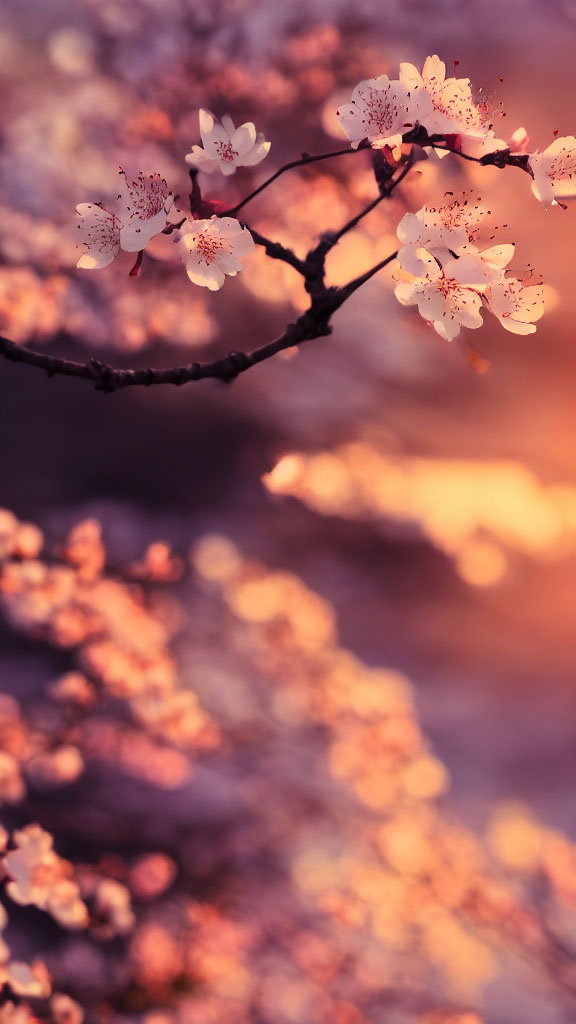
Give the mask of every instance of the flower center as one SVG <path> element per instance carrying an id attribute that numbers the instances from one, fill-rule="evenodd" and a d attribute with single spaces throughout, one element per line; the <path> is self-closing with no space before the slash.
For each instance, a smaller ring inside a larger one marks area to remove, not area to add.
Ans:
<path id="1" fill-rule="evenodd" d="M 432 94 L 432 101 L 435 108 L 439 113 L 443 113 L 452 119 L 457 121 L 464 130 L 476 129 L 486 127 L 485 123 L 489 115 L 487 104 L 481 109 L 474 103 L 469 85 L 462 80 L 455 80 L 453 84 Z"/>
<path id="2" fill-rule="evenodd" d="M 83 242 L 87 249 L 94 249 L 104 254 L 119 247 L 119 235 L 121 224 L 118 218 L 111 212 L 102 207 L 99 207 L 105 215 L 92 222 L 89 229 L 82 223 L 78 223 L 78 229 L 84 229 L 84 235 Z"/>
<path id="3" fill-rule="evenodd" d="M 142 220 L 148 220 L 157 215 L 164 207 L 168 194 L 166 182 L 157 173 L 145 178 L 141 173 L 136 180 L 126 184 L 130 200 L 128 208 L 131 216 L 136 216 Z"/>
<path id="4" fill-rule="evenodd" d="M 452 295 L 457 295 L 463 290 L 463 286 L 455 279 L 442 276 L 435 283 L 443 297 L 447 298 Z"/>
<path id="5" fill-rule="evenodd" d="M 508 303 L 508 308 L 502 314 L 502 318 L 512 318 L 519 312 L 522 307 L 522 297 L 523 287 L 520 281 L 510 280 L 507 285 L 504 291 L 504 298 Z"/>
<path id="6" fill-rule="evenodd" d="M 480 221 L 485 212 L 479 205 L 471 203 L 466 199 L 462 200 L 456 199 L 451 204 L 437 208 L 429 206 L 425 208 L 424 225 L 428 230 L 445 228 L 451 230 L 462 228 L 466 231 L 467 236 L 470 241 L 475 240 L 480 232 Z"/>
<path id="7" fill-rule="evenodd" d="M 219 141 L 217 144 L 219 159 L 234 162 L 234 159 L 239 156 L 238 151 L 234 150 L 230 141 L 226 142 Z"/>
<path id="8" fill-rule="evenodd" d="M 576 177 L 576 152 L 564 152 L 558 154 L 552 161 L 547 175 L 553 180 L 571 179 Z"/>
<path id="9" fill-rule="evenodd" d="M 388 97 L 388 89 L 385 91 L 370 90 L 368 96 L 364 98 L 364 114 L 363 123 L 368 124 L 375 127 L 380 135 L 384 135 L 390 131 L 398 117 L 398 106 Z"/>
<path id="10" fill-rule="evenodd" d="M 223 240 L 217 236 L 204 233 L 194 236 L 194 240 L 196 244 L 196 250 L 200 257 L 208 266 L 216 259 L 223 248 Z"/>

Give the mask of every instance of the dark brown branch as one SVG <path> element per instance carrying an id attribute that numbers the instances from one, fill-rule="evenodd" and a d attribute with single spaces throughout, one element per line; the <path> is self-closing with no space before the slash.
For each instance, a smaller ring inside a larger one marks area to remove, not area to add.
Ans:
<path id="1" fill-rule="evenodd" d="M 380 195 L 374 200 L 363 210 L 346 224 L 336 233 L 331 238 L 331 248 L 349 231 L 353 228 L 384 199 L 389 198 L 397 187 L 403 180 L 409 172 L 412 166 L 412 157 L 409 155 L 402 170 L 398 177 L 394 179 L 390 176 L 387 181 L 386 185 L 380 185 Z"/>
<path id="2" fill-rule="evenodd" d="M 220 359 L 206 363 L 197 362 L 167 369 L 123 369 L 105 364 L 95 359 L 82 363 L 45 354 L 16 344 L 9 339 L 0 337 L 0 355 L 9 360 L 43 369 L 49 376 L 64 375 L 92 381 L 98 390 L 110 392 L 133 386 L 149 386 L 159 384 L 173 384 L 179 386 L 191 381 L 209 378 L 229 382 L 248 369 L 284 350 L 331 333 L 330 318 L 355 291 L 396 257 L 396 252 L 341 288 L 327 287 L 324 281 L 325 256 L 348 231 L 352 229 L 385 198 L 389 197 L 410 170 L 412 159 L 408 157 L 399 175 L 393 178 L 394 167 L 385 185 L 381 183 L 379 195 L 337 232 L 326 233 L 318 245 L 309 251 L 304 261 L 297 257 L 292 250 L 268 239 L 253 229 L 249 228 L 255 243 L 263 246 L 270 257 L 286 262 L 304 277 L 307 290 L 312 298 L 309 308 L 276 339 L 248 353 L 235 351 Z M 202 203 L 198 191 L 193 198 Z M 197 177 L 190 176 L 194 186 Z"/>
<path id="3" fill-rule="evenodd" d="M 437 135 L 429 135 L 421 126 L 404 136 L 404 141 L 413 143 L 423 147 L 428 146 L 434 149 L 449 152 L 462 159 L 485 166 L 493 166 L 503 169 L 507 166 L 517 167 L 534 177 L 529 165 L 529 154 L 516 154 L 507 149 L 495 150 L 480 157 L 475 157 L 465 153 L 449 144 L 448 137 Z"/>
<path id="4" fill-rule="evenodd" d="M 313 296 L 321 292 L 325 287 L 324 283 L 325 261 L 328 254 L 344 235 L 357 226 L 359 222 L 381 203 L 383 199 L 389 198 L 411 169 L 413 161 L 412 153 L 406 159 L 401 172 L 397 178 L 392 178 L 397 168 L 391 166 L 385 178 L 379 175 L 375 168 L 375 174 L 380 194 L 358 214 L 350 220 L 338 232 L 325 232 L 320 241 L 307 255 L 305 263 L 307 268 L 306 279 L 306 289 Z"/>
<path id="5" fill-rule="evenodd" d="M 527 154 L 512 154 L 509 149 L 495 151 L 480 157 L 472 157 L 450 146 L 444 136 L 434 135 L 430 136 L 423 127 L 419 126 L 403 136 L 403 141 L 421 146 L 429 146 L 435 149 L 442 149 L 455 154 L 463 159 L 479 163 L 485 166 L 490 165 L 502 168 L 506 166 L 517 166 L 531 175 Z M 372 148 L 369 141 L 365 138 L 356 149 L 349 148 L 316 155 L 303 154 L 301 158 L 292 161 L 282 166 L 264 182 L 238 203 L 223 212 L 224 216 L 234 216 L 249 202 L 260 194 L 282 175 L 291 169 L 317 162 L 354 153 Z M 376 179 L 381 192 L 385 192 L 386 184 L 391 173 L 380 151 L 376 150 L 372 152 Z"/>
<path id="6" fill-rule="evenodd" d="M 494 166 L 502 169 L 507 166 L 515 166 L 526 172 L 534 177 L 528 163 L 528 154 L 513 154 L 507 149 L 498 150 L 485 154 L 480 157 L 475 157 L 445 145 L 434 143 L 430 143 L 431 147 L 437 150 L 441 150 L 452 153 L 460 158 L 471 162 L 475 162 L 483 166 Z"/>
<path id="7" fill-rule="evenodd" d="M 250 352 L 232 351 L 226 357 L 207 363 L 198 362 L 165 369 L 124 369 L 111 366 L 94 359 L 83 363 L 49 355 L 18 345 L 6 338 L 0 336 L 0 355 L 12 362 L 33 366 L 44 371 L 51 377 L 58 375 L 79 378 L 93 382 L 97 390 L 111 392 L 134 386 L 149 386 L 161 384 L 182 385 L 189 382 L 209 378 L 229 382 L 253 366 L 270 358 L 279 352 L 331 333 L 330 318 L 356 289 L 396 257 L 395 253 L 344 287 L 326 289 L 294 323 L 289 324 L 280 337 Z"/>
<path id="8" fill-rule="evenodd" d="M 272 258 L 280 260 L 294 267 L 302 276 L 306 276 L 306 266 L 305 261 L 298 258 L 293 251 L 277 242 L 271 241 L 248 225 L 245 225 L 250 232 L 254 241 L 257 245 L 263 246 L 267 255 Z"/>

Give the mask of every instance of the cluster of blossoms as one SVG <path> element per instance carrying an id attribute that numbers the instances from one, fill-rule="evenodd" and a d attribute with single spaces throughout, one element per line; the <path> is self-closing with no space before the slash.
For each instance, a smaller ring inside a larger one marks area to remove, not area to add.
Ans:
<path id="1" fill-rule="evenodd" d="M 458 149 L 477 156 L 476 146 L 489 144 L 495 136 L 487 109 L 474 101 L 469 79 L 446 78 L 446 65 L 435 55 L 426 59 L 421 73 L 413 64 L 401 63 L 399 79 L 393 81 L 386 75 L 360 82 L 353 91 L 350 102 L 338 111 L 338 118 L 345 133 L 355 149 L 366 138 L 374 148 L 399 147 L 403 137 L 414 128 L 421 127 L 431 136 L 458 138 Z"/>
<path id="2" fill-rule="evenodd" d="M 491 311 L 509 332 L 528 335 L 536 330 L 534 323 L 544 312 L 542 285 L 526 284 L 518 278 L 505 275 L 505 270 L 513 257 L 515 246 L 509 243 L 480 249 L 473 243 L 478 237 L 481 222 L 486 212 L 481 206 L 464 199 L 456 199 L 441 208 L 425 206 L 415 214 L 407 213 L 398 225 L 397 234 L 401 244 L 398 253 L 403 279 L 396 284 L 395 295 L 403 305 L 417 305 L 420 314 L 446 340 L 451 341 L 458 335 L 461 325 L 473 329 L 483 326 L 480 311 L 483 305 Z"/>
<path id="3" fill-rule="evenodd" d="M 77 867 L 57 854 L 53 847 L 53 836 L 37 824 L 30 824 L 23 828 L 15 830 L 11 838 L 6 830 L 0 826 L 0 846 L 3 856 L 0 863 L 6 883 L 5 892 L 11 901 L 21 906 L 33 906 L 49 914 L 63 930 L 74 933 L 91 929 L 95 935 L 109 937 L 124 935 L 133 928 L 134 922 L 129 889 L 113 879 L 103 877 L 99 870 Z M 9 945 L 0 937 L 0 984 L 15 996 L 44 1001 L 50 998 L 50 1019 L 57 1024 L 81 1024 L 83 1012 L 80 1006 L 66 994 L 53 991 L 51 974 L 42 960 L 37 959 L 30 963 L 12 958 Z M 20 1015 L 11 1012 L 14 1004 L 8 1002 L 2 1012 L 2 1020 L 18 1021 L 23 1024 L 33 1019 L 26 1003 L 20 1005 Z M 9 925 L 8 912 L 0 904 L 0 933 Z M 92 906 L 92 915 L 82 897 L 88 898 Z"/>
<path id="4" fill-rule="evenodd" d="M 120 250 L 135 252 L 143 250 L 153 237 L 166 227 L 167 215 L 173 205 L 173 195 L 168 190 L 166 182 L 156 173 L 145 177 L 141 172 L 133 182 L 128 179 L 125 172 L 120 170 L 123 181 L 122 191 L 118 194 L 118 206 L 116 214 L 99 204 L 85 203 L 79 204 L 76 209 L 80 219 L 78 227 L 81 233 L 83 252 L 78 261 L 78 266 L 84 269 L 99 269 L 111 263 Z"/>
<path id="5" fill-rule="evenodd" d="M 0 510 L 0 608 L 16 630 L 30 631 L 59 648 L 76 650 L 76 667 L 51 685 L 50 696 L 64 711 L 69 710 L 76 728 L 61 729 L 61 743 L 47 743 L 38 729 L 28 730 L 13 699 L 0 695 L 0 801 L 18 802 L 26 791 L 24 776 L 35 784 L 63 785 L 83 775 L 84 761 L 80 749 L 100 761 L 118 758 L 133 776 L 149 778 L 155 774 L 179 781 L 188 774 L 189 761 L 177 748 L 213 749 L 219 741 L 218 729 L 191 689 L 180 686 L 177 669 L 168 647 L 174 625 L 150 613 L 138 586 L 128 586 L 106 574 L 106 558 L 99 525 L 94 519 L 78 523 L 69 534 L 58 563 L 50 564 L 41 559 L 42 535 L 32 524 L 20 523 L 8 510 Z M 127 569 L 129 580 L 174 580 L 182 569 L 166 545 L 157 542 L 148 549 L 143 560 Z M 75 716 L 108 699 L 126 700 L 134 724 L 120 728 L 105 719 L 76 721 Z"/>
<path id="6" fill-rule="evenodd" d="M 83 251 L 78 261 L 78 267 L 85 269 L 99 269 L 109 264 L 121 250 L 141 253 L 155 235 L 174 232 L 190 281 L 211 290 L 220 290 L 227 276 L 235 276 L 242 267 L 242 261 L 255 247 L 251 234 L 237 219 L 213 215 L 209 218 L 189 220 L 185 217 L 175 224 L 168 224 L 168 215 L 173 205 L 173 195 L 158 173 L 145 177 L 141 172 L 133 182 L 122 172 L 125 187 L 118 197 L 118 211 L 113 212 L 98 204 L 83 203 L 77 206 Z M 199 116 L 202 147 L 195 145 L 185 159 L 192 168 L 209 173 L 218 170 L 228 177 L 240 166 L 253 166 L 261 162 L 269 152 L 270 145 L 250 121 L 236 129 L 230 117 L 225 115 L 219 124 L 209 111 L 201 110 Z"/>
<path id="7" fill-rule="evenodd" d="M 53 849 L 53 837 L 36 825 L 30 825 L 14 834 L 15 849 L 8 852 L 4 857 L 3 866 L 10 880 L 7 884 L 6 890 L 11 899 L 21 905 L 33 905 L 48 912 L 64 927 L 69 929 L 84 928 L 88 922 L 87 908 L 80 898 L 79 887 L 73 876 L 73 866 L 58 856 Z"/>
<path id="8" fill-rule="evenodd" d="M 528 168 L 533 178 L 533 193 L 544 205 L 553 205 L 558 201 L 576 197 L 576 137 L 569 136 L 556 139 L 546 150 L 528 153 L 529 137 L 524 127 L 519 129 L 506 141 L 495 137 L 493 112 L 485 100 L 476 101 L 469 78 L 446 77 L 446 64 L 436 55 L 426 58 L 421 72 L 412 64 L 400 63 L 399 79 L 392 80 L 386 75 L 360 82 L 354 89 L 349 103 L 336 112 L 341 126 L 354 149 L 367 139 L 373 148 L 397 149 L 405 138 L 416 129 L 422 129 L 431 142 L 425 149 L 431 149 L 441 158 L 454 151 L 476 159 L 499 152 L 525 154 Z"/>
<path id="9" fill-rule="evenodd" d="M 523 127 L 507 141 L 496 138 L 489 103 L 476 101 L 469 79 L 447 76 L 446 66 L 436 54 L 427 58 L 421 71 L 413 64 L 401 63 L 398 80 L 385 75 L 360 82 L 354 89 L 350 101 L 337 111 L 338 120 L 353 149 L 368 142 L 373 149 L 386 150 L 386 161 L 399 167 L 405 156 L 405 144 L 415 143 L 442 157 L 451 152 L 476 160 L 506 161 L 513 153 L 519 165 L 533 177 L 532 191 L 543 204 L 557 204 L 576 195 L 576 137 L 558 138 L 545 151 L 528 152 L 529 138 Z M 456 336 L 461 326 L 478 329 L 482 324 L 480 310 L 483 303 L 510 332 L 530 334 L 543 311 L 542 288 L 504 274 L 515 250 L 511 244 L 479 249 L 472 244 L 483 214 L 482 208 L 457 203 L 439 210 L 426 206 L 417 213 L 405 215 L 398 228 L 400 264 L 408 278 L 397 283 L 395 295 L 403 305 L 417 305 L 422 316 L 448 341 Z M 242 269 L 243 259 L 256 248 L 250 229 L 209 201 L 195 200 L 191 217 L 167 223 L 174 197 L 158 174 L 138 176 L 132 183 L 125 177 L 116 213 L 96 204 L 78 205 L 83 251 L 77 266 L 89 269 L 104 267 L 121 249 L 141 253 L 148 242 L 160 232 L 174 235 L 191 282 L 219 291 L 227 276 L 234 276 Z M 199 110 L 199 123 L 202 146 L 194 145 L 185 159 L 194 173 L 219 171 L 227 177 L 239 168 L 257 165 L 267 156 L 271 145 L 250 121 L 237 128 L 227 114 L 219 123 L 209 111 Z"/>
<path id="10" fill-rule="evenodd" d="M 42 561 L 43 535 L 37 527 L 2 509 L 0 513 L 0 607 L 15 627 L 46 638 L 57 648 L 73 648 L 83 670 L 71 670 L 50 683 L 33 705 L 0 693 L 0 805 L 22 804 L 33 794 L 64 788 L 82 778 L 86 765 L 113 763 L 116 770 L 165 790 L 182 785 L 191 774 L 190 752 L 176 749 L 216 745 L 215 727 L 201 709 L 193 689 L 178 686 L 176 667 L 166 647 L 171 628 L 145 608 L 141 582 L 177 580 L 183 567 L 163 542 L 152 543 L 140 561 L 125 566 L 126 583 L 106 577 L 106 556 L 97 522 L 88 519 L 73 528 L 52 564 Z M 55 990 L 59 967 L 49 959 L 17 960 L 2 934 L 8 926 L 10 905 L 33 906 L 48 915 L 69 936 L 91 935 L 98 941 L 128 939 L 137 923 L 131 899 L 152 900 L 170 886 L 176 875 L 175 863 L 163 853 L 146 854 L 121 872 L 111 863 L 75 864 L 57 854 L 53 835 L 34 821 L 10 832 L 0 825 L 0 876 L 9 909 L 0 904 L 0 984 L 7 999 L 0 1010 L 2 1024 L 36 1024 L 40 1018 L 58 1024 L 81 1024 L 84 1010 L 68 995 Z M 130 699 L 134 725 L 113 718 L 113 705 L 119 696 Z M 43 1007 L 37 1016 L 23 999 L 39 1002 Z"/>

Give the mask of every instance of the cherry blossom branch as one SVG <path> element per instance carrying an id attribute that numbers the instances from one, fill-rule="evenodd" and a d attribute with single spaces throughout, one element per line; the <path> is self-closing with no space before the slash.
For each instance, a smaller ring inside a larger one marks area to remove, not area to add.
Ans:
<path id="1" fill-rule="evenodd" d="M 391 167 L 386 182 L 378 178 L 380 194 L 361 211 L 336 232 L 327 232 L 303 261 L 290 249 L 268 239 L 252 228 L 248 228 L 256 244 L 263 246 L 270 257 L 286 262 L 304 277 L 306 288 L 311 297 L 310 307 L 276 339 L 250 352 L 231 351 L 226 357 L 205 363 L 196 362 L 166 369 L 126 369 L 111 366 L 93 358 L 84 363 L 48 355 L 16 344 L 9 339 L 0 336 L 0 355 L 12 362 L 37 367 L 52 377 L 56 375 L 75 377 L 94 382 L 97 390 L 110 392 L 133 386 L 150 386 L 158 384 L 182 385 L 191 381 L 210 378 L 229 382 L 250 368 L 284 350 L 331 333 L 330 318 L 356 290 L 397 257 L 397 251 L 391 254 L 372 268 L 341 287 L 327 287 L 324 281 L 326 255 L 331 249 L 384 199 L 389 198 L 411 169 L 413 159 L 409 155 L 397 177 L 393 178 L 396 168 Z M 195 203 L 202 201 L 199 192 L 194 193 L 195 177 L 191 175 Z"/>
<path id="2" fill-rule="evenodd" d="M 111 366 L 93 358 L 84 363 L 47 355 L 14 343 L 9 339 L 0 337 L 0 355 L 12 362 L 34 366 L 45 371 L 50 376 L 58 375 L 76 377 L 92 381 L 98 390 L 109 392 L 132 386 L 149 386 L 159 384 L 172 384 L 179 386 L 191 381 L 210 378 L 228 382 L 255 365 L 284 350 L 331 333 L 330 318 L 354 292 L 397 257 L 397 251 L 340 288 L 327 287 L 324 281 L 326 256 L 334 246 L 384 199 L 388 198 L 409 172 L 413 161 L 412 153 L 404 160 L 401 172 L 394 179 L 395 167 L 388 164 L 378 150 L 373 156 L 374 173 L 379 190 L 378 196 L 336 232 L 326 232 L 303 261 L 289 248 L 271 240 L 246 225 L 256 244 L 261 245 L 271 258 L 282 260 L 293 267 L 304 279 L 311 301 L 309 308 L 276 339 L 250 352 L 231 351 L 227 356 L 211 362 L 197 362 L 165 369 L 125 369 Z M 403 137 L 405 142 L 447 150 L 463 158 L 484 165 L 517 166 L 531 174 L 527 154 L 513 154 L 508 150 L 501 150 L 476 158 L 450 148 L 443 137 L 431 136 L 419 126 Z M 311 156 L 307 154 L 284 165 L 254 191 L 233 207 L 218 213 L 222 217 L 234 214 L 290 169 L 369 148 L 369 144 L 365 139 L 356 150 L 348 149 Z M 191 172 L 191 211 L 202 209 L 202 199 L 197 182 L 197 172 Z M 133 271 L 139 270 L 139 256 Z"/>
<path id="3" fill-rule="evenodd" d="M 529 154 L 514 154 L 508 149 L 497 150 L 479 157 L 475 157 L 458 150 L 453 149 L 448 146 L 430 142 L 431 147 L 435 149 L 452 153 L 460 158 L 468 161 L 475 162 L 483 166 L 494 166 L 502 169 L 507 166 L 514 166 L 519 168 L 533 177 L 533 173 L 530 168 L 528 162 Z"/>
<path id="4" fill-rule="evenodd" d="M 483 166 L 493 166 L 503 169 L 507 166 L 516 166 L 533 177 L 533 173 L 529 165 L 529 153 L 513 153 L 507 148 L 493 151 L 478 157 L 473 156 L 449 145 L 446 137 L 437 135 L 428 135 L 425 129 L 420 126 L 404 136 L 402 141 L 425 147 L 430 147 L 434 149 L 451 153 L 460 158 L 468 161 L 477 163 Z"/>

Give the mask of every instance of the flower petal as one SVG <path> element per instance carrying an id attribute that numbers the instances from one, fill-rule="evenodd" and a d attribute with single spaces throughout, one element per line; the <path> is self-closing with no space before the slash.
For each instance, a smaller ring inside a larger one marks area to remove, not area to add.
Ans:
<path id="1" fill-rule="evenodd" d="M 208 111 L 204 109 L 199 109 L 199 125 L 201 137 L 204 145 L 205 145 L 205 137 L 209 137 L 214 127 L 215 119 L 213 115 Z"/>
<path id="2" fill-rule="evenodd" d="M 265 141 L 262 135 L 260 134 L 253 149 L 246 154 L 242 159 L 242 166 L 253 166 L 261 162 L 268 154 L 272 145 L 269 141 Z"/>
<path id="3" fill-rule="evenodd" d="M 230 115 L 226 114 L 221 117 L 221 123 L 223 127 L 231 138 L 236 130 L 234 123 Z"/>
<path id="4" fill-rule="evenodd" d="M 212 173 L 219 169 L 219 162 L 216 158 L 209 156 L 201 146 L 194 145 L 190 153 L 185 156 L 185 162 L 198 169 L 207 173 Z"/>
<path id="5" fill-rule="evenodd" d="M 247 122 L 234 131 L 230 140 L 233 147 L 237 152 L 240 157 L 249 151 L 255 143 L 256 139 L 256 130 L 255 125 L 251 122 Z"/>

